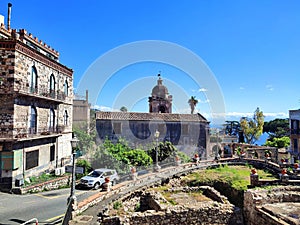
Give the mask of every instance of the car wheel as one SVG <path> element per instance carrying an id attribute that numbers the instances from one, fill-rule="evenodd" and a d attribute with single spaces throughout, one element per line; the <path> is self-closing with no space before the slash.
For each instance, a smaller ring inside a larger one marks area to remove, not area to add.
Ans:
<path id="1" fill-rule="evenodd" d="M 100 188 L 100 183 L 98 182 L 94 184 L 94 189 L 97 190 Z"/>

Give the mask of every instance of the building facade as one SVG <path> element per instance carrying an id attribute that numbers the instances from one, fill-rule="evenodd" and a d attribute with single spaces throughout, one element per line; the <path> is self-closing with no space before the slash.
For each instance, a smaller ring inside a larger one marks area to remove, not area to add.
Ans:
<path id="1" fill-rule="evenodd" d="M 86 91 L 86 93 L 85 97 L 75 96 L 74 95 L 73 106 L 73 126 L 74 126 L 85 129 L 89 134 L 90 130 L 90 108 L 91 106 L 88 100 L 88 91 Z"/>
<path id="2" fill-rule="evenodd" d="M 0 70 L 0 100 L 1 104 L 0 113 L 0 189 L 11 189 L 16 183 L 16 182 L 45 171 L 50 171 L 62 166 L 69 160 L 71 155 L 72 123 L 73 81 L 73 71 L 69 68 L 59 63 L 59 53 L 46 44 L 29 34 L 23 29 L 18 31 L 8 28 L 2 23 L 0 29 L 0 57 L 1 61 Z"/>
<path id="3" fill-rule="evenodd" d="M 168 93 L 168 89 L 162 85 L 162 80 L 159 74 L 158 83 L 152 90 L 151 95 L 149 98 L 149 113 L 127 112 L 96 112 L 96 127 L 99 140 L 103 142 L 106 138 L 113 141 L 117 141 L 120 137 L 126 140 L 135 147 L 143 146 L 142 148 L 157 141 L 154 135 L 156 131 L 159 131 L 159 141 L 169 141 L 180 150 L 191 156 L 198 152 L 203 158 L 207 157 L 207 149 L 209 145 L 209 122 L 200 114 L 178 114 L 170 113 L 172 110 L 172 97 Z"/>
<path id="4" fill-rule="evenodd" d="M 296 110 L 289 110 L 289 114 L 290 130 L 290 153 L 292 157 L 292 159 L 295 163 L 295 160 L 299 160 L 300 158 L 300 149 L 299 145 L 300 141 L 300 109 Z"/>

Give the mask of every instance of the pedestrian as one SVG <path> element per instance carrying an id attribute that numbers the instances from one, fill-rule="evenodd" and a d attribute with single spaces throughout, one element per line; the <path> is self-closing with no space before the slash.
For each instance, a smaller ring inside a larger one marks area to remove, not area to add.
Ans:
<path id="1" fill-rule="evenodd" d="M 198 154 L 196 153 L 194 156 L 194 161 L 197 166 L 200 162 L 200 158 Z"/>
<path id="2" fill-rule="evenodd" d="M 131 177 L 133 181 L 134 179 L 134 182 L 137 178 L 137 174 L 135 166 L 132 166 L 130 170 L 131 172 Z"/>

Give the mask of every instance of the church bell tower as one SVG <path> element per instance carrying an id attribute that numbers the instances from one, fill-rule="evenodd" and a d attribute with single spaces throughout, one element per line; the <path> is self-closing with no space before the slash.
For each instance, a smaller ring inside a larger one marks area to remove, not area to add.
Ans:
<path id="1" fill-rule="evenodd" d="M 152 113 L 172 113 L 172 95 L 169 95 L 167 87 L 162 84 L 163 79 L 162 81 L 160 74 L 158 74 L 158 77 L 157 84 L 152 90 L 151 97 L 149 97 L 149 112 Z"/>

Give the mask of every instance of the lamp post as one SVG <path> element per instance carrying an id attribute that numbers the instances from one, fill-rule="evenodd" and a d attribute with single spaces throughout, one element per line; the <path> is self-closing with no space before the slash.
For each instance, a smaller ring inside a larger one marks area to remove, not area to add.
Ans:
<path id="1" fill-rule="evenodd" d="M 160 170 L 160 166 L 158 164 L 158 141 L 160 133 L 158 130 L 156 130 L 154 135 L 156 139 L 156 149 L 155 147 L 156 151 L 156 160 L 155 169 L 154 167 L 155 172 L 158 172 Z"/>
<path id="2" fill-rule="evenodd" d="M 71 191 L 70 196 L 68 202 L 70 204 L 76 204 L 75 187 L 76 180 L 75 167 L 76 151 L 75 151 L 79 141 L 74 133 L 73 136 L 70 142 L 71 142 L 72 152 L 72 174 L 71 187 Z"/>

